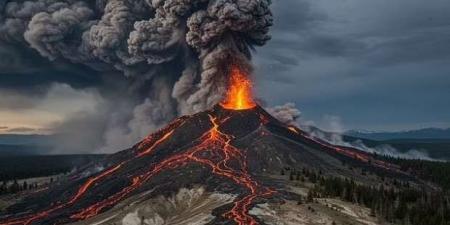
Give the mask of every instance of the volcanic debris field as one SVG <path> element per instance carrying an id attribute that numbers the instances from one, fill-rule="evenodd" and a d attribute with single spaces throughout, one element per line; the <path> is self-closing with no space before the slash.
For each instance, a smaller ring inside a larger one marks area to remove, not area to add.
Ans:
<path id="1" fill-rule="evenodd" d="M 31 195 L 19 203 L 9 207 L 1 217 L 1 225 L 26 224 L 64 224 L 92 218 L 112 208 L 125 199 L 146 193 L 146 198 L 175 195 L 181 188 L 204 187 L 208 192 L 229 194 L 236 196 L 232 202 L 211 210 L 214 217 L 208 224 L 235 224 L 246 225 L 265 224 L 260 219 L 249 214 L 250 209 L 257 204 L 295 198 L 295 195 L 284 190 L 281 183 L 270 178 L 267 174 L 274 174 L 287 166 L 293 167 L 300 165 L 318 170 L 329 175 L 351 177 L 358 181 L 369 183 L 377 181 L 361 174 L 342 165 L 340 160 L 344 159 L 355 167 L 363 167 L 376 173 L 416 182 L 414 178 L 401 171 L 394 165 L 373 159 L 367 154 L 354 149 L 333 146 L 310 137 L 297 128 L 282 124 L 258 106 L 249 109 L 239 110 L 227 109 L 217 104 L 213 109 L 190 116 L 180 117 L 164 128 L 146 138 L 131 148 L 109 156 L 101 162 L 105 169 L 101 172 L 81 177 L 95 165 L 88 166 L 71 177 L 48 190 Z"/>

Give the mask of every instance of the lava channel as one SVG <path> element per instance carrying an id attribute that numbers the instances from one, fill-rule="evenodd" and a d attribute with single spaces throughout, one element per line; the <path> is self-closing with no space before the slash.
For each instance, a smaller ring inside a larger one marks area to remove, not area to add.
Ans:
<path id="1" fill-rule="evenodd" d="M 248 214 L 250 208 L 254 202 L 258 197 L 268 197 L 276 191 L 263 186 L 253 179 L 249 173 L 246 158 L 242 151 L 231 145 L 232 137 L 220 131 L 220 125 L 216 117 L 209 115 L 210 121 L 212 126 L 210 130 L 204 133 L 198 140 L 198 144 L 184 152 L 173 155 L 152 166 L 148 171 L 131 179 L 131 183 L 120 191 L 105 199 L 89 206 L 70 216 L 73 221 L 84 220 L 93 217 L 113 206 L 126 197 L 153 177 L 163 171 L 180 167 L 192 162 L 201 164 L 210 167 L 213 173 L 219 176 L 227 178 L 248 190 L 248 193 L 240 199 L 236 200 L 231 210 L 222 215 L 226 218 L 234 221 L 239 225 L 257 225 L 258 223 L 253 217 Z M 93 184 L 114 173 L 131 160 L 131 159 L 124 161 L 96 176 L 91 178 L 79 188 L 77 194 L 66 203 L 55 206 L 45 211 L 32 215 L 23 218 L 11 220 L 0 225 L 30 224 L 35 221 L 46 217 L 58 210 L 65 208 L 73 204 L 80 199 Z M 169 126 L 174 128 L 166 130 L 159 139 L 153 141 L 153 137 L 146 138 L 138 147 L 138 149 L 148 146 L 145 150 L 138 152 L 135 157 L 140 157 L 150 154 L 154 148 L 171 136 L 176 128 L 181 126 L 182 122 L 174 122 L 175 125 Z M 214 161 L 208 158 L 202 157 L 205 152 L 220 156 L 220 160 Z M 238 165 L 236 169 L 231 166 L 232 162 Z M 219 122 L 223 123 L 227 118 Z"/>
<path id="2" fill-rule="evenodd" d="M 241 199 L 234 202 L 234 207 L 228 212 L 223 215 L 225 218 L 234 220 L 239 225 L 258 225 L 257 221 L 247 213 L 256 198 L 261 197 L 267 197 L 274 193 L 274 190 L 261 186 L 257 181 L 252 178 L 248 171 L 246 159 L 241 151 L 230 144 L 232 137 L 220 131 L 217 119 L 209 114 L 212 128 L 200 137 L 200 143 L 182 153 L 176 154 L 166 159 L 155 165 L 148 171 L 144 174 L 132 178 L 132 183 L 127 187 L 115 194 L 102 201 L 96 203 L 71 216 L 72 219 L 81 220 L 87 219 L 97 215 L 105 209 L 111 207 L 126 197 L 133 191 L 162 171 L 170 169 L 174 169 L 185 165 L 191 162 L 196 162 L 210 167 L 214 174 L 227 178 L 247 189 L 249 193 Z M 206 151 L 221 156 L 221 160 L 217 161 L 202 157 Z M 240 167 L 237 169 L 232 168 L 229 164 L 236 161 Z"/>
<path id="3" fill-rule="evenodd" d="M 53 205 L 51 208 L 35 214 L 29 215 L 19 218 L 8 219 L 4 222 L 0 222 L 0 225 L 27 225 L 38 220 L 49 216 L 53 213 L 57 211 L 68 207 L 74 204 L 83 197 L 90 188 L 96 183 L 100 181 L 104 178 L 112 175 L 133 159 L 145 156 L 151 154 L 156 147 L 167 139 L 171 136 L 175 129 L 179 127 L 185 123 L 185 118 L 181 117 L 173 122 L 167 126 L 167 128 L 148 136 L 139 144 L 138 149 L 139 152 L 131 159 L 126 160 L 121 162 L 116 165 L 109 168 L 99 174 L 89 178 L 88 180 L 79 187 L 75 195 L 70 198 L 68 202 Z M 162 137 L 156 138 L 161 133 L 162 133 Z"/>

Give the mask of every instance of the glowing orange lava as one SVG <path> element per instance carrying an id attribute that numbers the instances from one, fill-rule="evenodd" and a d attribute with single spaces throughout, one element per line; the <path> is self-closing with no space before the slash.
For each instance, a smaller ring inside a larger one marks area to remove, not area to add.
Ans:
<path id="1" fill-rule="evenodd" d="M 295 133 L 300 134 L 298 130 L 297 132 L 297 128 L 293 126 L 289 126 L 288 129 Z"/>
<path id="2" fill-rule="evenodd" d="M 185 165 L 190 162 L 194 162 L 209 166 L 214 174 L 230 179 L 237 184 L 246 188 L 248 192 L 242 199 L 238 199 L 231 210 L 223 215 L 226 218 L 234 220 L 239 225 L 258 225 L 257 221 L 247 213 L 255 199 L 259 197 L 268 197 L 276 191 L 262 186 L 255 180 L 251 176 L 248 172 L 246 158 L 240 150 L 230 144 L 232 137 L 220 131 L 219 127 L 227 118 L 219 122 L 217 118 L 209 115 L 212 126 L 210 130 L 202 135 L 198 144 L 184 152 L 171 156 L 155 165 L 144 174 L 133 177 L 131 184 L 115 194 L 102 201 L 96 203 L 71 216 L 72 219 L 81 220 L 87 219 L 97 215 L 105 209 L 114 205 L 128 196 L 128 194 L 135 190 L 143 184 L 162 171 L 170 169 L 175 169 Z M 205 152 L 209 152 L 215 155 L 220 156 L 220 160 L 216 161 L 203 157 Z M 238 167 L 234 168 L 229 165 L 232 162 L 238 162 Z"/>
<path id="3" fill-rule="evenodd" d="M 264 186 L 257 181 L 248 170 L 246 151 L 238 148 L 233 145 L 235 137 L 222 131 L 221 126 L 231 117 L 219 118 L 209 114 L 210 129 L 206 131 L 187 148 L 182 151 L 169 155 L 165 158 L 150 165 L 141 173 L 129 177 L 128 184 L 115 193 L 85 207 L 72 212 L 65 222 L 71 222 L 91 218 L 107 210 L 128 197 L 135 191 L 155 176 L 164 171 L 180 168 L 190 163 L 196 163 L 208 167 L 214 175 L 228 179 L 237 185 L 244 188 L 245 192 L 235 200 L 231 209 L 222 215 L 226 219 L 232 220 L 238 225 L 257 225 L 258 221 L 250 215 L 249 211 L 258 198 L 266 198 L 275 193 L 273 189 Z M 40 224 L 41 220 L 51 216 L 57 211 L 74 206 L 81 199 L 87 197 L 86 193 L 98 184 L 122 170 L 125 164 L 132 163 L 134 159 L 150 156 L 165 142 L 170 141 L 177 129 L 185 123 L 188 117 L 181 117 L 170 124 L 165 128 L 147 137 L 137 146 L 133 157 L 124 160 L 91 177 L 84 181 L 67 201 L 53 204 L 46 210 L 17 218 L 11 218 L 1 222 L 0 225 L 28 225 L 33 223 Z M 368 154 L 345 147 L 333 145 L 310 136 L 295 126 L 288 126 L 287 128 L 294 135 L 311 145 L 317 145 L 326 150 L 335 152 L 389 170 L 400 171 L 395 166 L 373 158 Z M 247 109 L 256 105 L 249 97 L 251 103 L 239 100 L 238 108 L 233 105 L 232 110 Z M 269 118 L 260 113 L 260 120 L 261 124 L 269 123 Z M 248 92 L 245 96 L 250 95 Z"/>
<path id="4" fill-rule="evenodd" d="M 237 110 L 241 110 L 250 109 L 256 106 L 256 104 L 253 99 L 252 92 L 252 84 L 248 76 L 237 66 L 231 66 L 230 76 L 229 87 L 226 94 L 226 98 L 221 102 L 221 106 L 227 109 Z"/>
<path id="5" fill-rule="evenodd" d="M 53 205 L 52 207 L 48 209 L 35 214 L 30 215 L 18 218 L 7 220 L 3 222 L 0 222 L 0 225 L 28 225 L 40 219 L 47 217 L 52 213 L 56 211 L 61 209 L 66 208 L 72 205 L 82 198 L 85 194 L 94 184 L 98 182 L 104 178 L 113 174 L 123 167 L 123 165 L 130 162 L 133 158 L 123 161 L 90 178 L 84 183 L 79 187 L 77 193 L 71 197 L 69 201 Z M 185 118 L 181 117 L 170 124 L 165 128 L 154 134 L 147 137 L 139 144 L 138 149 L 141 152 L 135 154 L 134 158 L 139 158 L 151 154 L 156 147 L 169 137 L 171 136 L 175 129 L 179 127 L 184 124 Z M 162 132 L 162 137 L 155 138 L 160 135 Z"/>
<path id="6" fill-rule="evenodd" d="M 130 178 L 130 183 L 126 187 L 112 195 L 81 210 L 72 214 L 70 218 L 76 221 L 90 218 L 95 216 L 118 203 L 153 177 L 166 170 L 175 169 L 186 165 L 189 163 L 198 163 L 209 167 L 214 174 L 228 179 L 240 186 L 244 187 L 247 191 L 243 196 L 235 201 L 233 207 L 227 212 L 223 214 L 224 218 L 230 219 L 234 221 L 239 225 L 258 225 L 257 221 L 247 213 L 254 203 L 255 198 L 271 196 L 275 191 L 260 184 L 254 179 L 248 171 L 246 156 L 242 151 L 231 144 L 234 137 L 225 133 L 220 130 L 220 125 L 229 119 L 228 117 L 221 120 L 209 114 L 211 128 L 206 132 L 197 140 L 195 145 L 183 152 L 175 154 L 151 166 L 143 173 Z M 72 205 L 84 196 L 87 191 L 96 183 L 109 176 L 121 169 L 124 164 L 128 163 L 133 159 L 128 159 L 87 180 L 78 190 L 76 194 L 67 202 L 59 204 L 39 213 L 16 219 L 0 222 L 0 225 L 16 225 L 23 224 L 27 225 L 49 216 L 52 213 Z M 165 129 L 157 133 L 148 137 L 136 147 L 139 149 L 134 158 L 139 158 L 151 154 L 157 146 L 168 139 L 174 132 L 179 127 L 185 122 L 184 118 L 175 121 Z M 215 159 L 208 158 L 206 152 L 218 157 Z"/>
<path id="7" fill-rule="evenodd" d="M 311 141 L 311 143 L 318 145 L 324 148 L 338 153 L 363 162 L 368 163 L 374 166 L 387 170 L 391 170 L 401 174 L 408 174 L 401 170 L 399 166 L 379 160 L 375 159 L 368 153 L 351 147 L 337 146 L 334 145 L 322 140 L 315 137 L 299 131 L 300 129 L 294 126 L 288 126 L 287 128 L 291 131 L 307 140 Z"/>

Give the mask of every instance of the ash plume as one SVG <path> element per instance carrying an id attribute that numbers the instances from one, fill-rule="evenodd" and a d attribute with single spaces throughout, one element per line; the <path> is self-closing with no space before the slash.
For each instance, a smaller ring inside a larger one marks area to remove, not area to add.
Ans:
<path id="1" fill-rule="evenodd" d="M 269 8 L 271 0 L 95 0 L 39 0 L 33 1 L 11 0 L 0 3 L 0 42 L 33 50 L 54 63 L 67 63 L 85 65 L 96 71 L 107 81 L 105 86 L 100 88 L 103 98 L 100 113 L 108 118 L 97 125 L 101 142 L 84 147 L 111 149 L 116 150 L 117 145 L 114 140 L 121 140 L 122 146 L 127 146 L 151 131 L 163 125 L 169 120 L 181 114 L 198 112 L 214 105 L 222 98 L 227 82 L 225 64 L 230 57 L 245 65 L 250 65 L 252 47 L 264 45 L 270 38 L 268 29 L 272 24 L 272 15 Z M 119 86 L 123 96 L 119 98 L 113 89 Z M 125 78 L 110 75 L 120 72 Z M 95 119 L 98 115 L 91 115 Z"/>

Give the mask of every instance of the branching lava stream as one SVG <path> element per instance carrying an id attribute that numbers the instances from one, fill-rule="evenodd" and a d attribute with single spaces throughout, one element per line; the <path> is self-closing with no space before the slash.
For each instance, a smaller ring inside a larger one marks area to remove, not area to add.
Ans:
<path id="1" fill-rule="evenodd" d="M 234 202 L 234 205 L 231 210 L 223 215 L 227 219 L 233 220 L 240 225 L 254 225 L 258 224 L 256 220 L 247 213 L 256 198 L 269 196 L 275 192 L 268 188 L 262 186 L 255 180 L 249 174 L 245 155 L 242 151 L 231 144 L 233 138 L 230 136 L 220 131 L 220 124 L 228 119 L 226 118 L 219 122 L 215 116 L 209 115 L 211 126 L 210 130 L 204 133 L 196 142 L 194 146 L 180 153 L 172 155 L 158 163 L 153 164 L 148 171 L 144 173 L 131 178 L 129 185 L 116 193 L 73 214 L 70 218 L 75 221 L 90 218 L 112 207 L 153 177 L 163 171 L 178 168 L 186 165 L 189 163 L 198 163 L 206 166 L 210 168 L 213 174 L 229 179 L 235 183 L 247 189 L 247 194 Z M 89 179 L 79 188 L 77 193 L 67 202 L 53 207 L 37 214 L 0 223 L 2 225 L 30 224 L 48 216 L 56 211 L 70 206 L 83 197 L 87 190 L 107 176 L 113 174 L 122 168 L 123 165 L 131 161 L 131 159 L 122 162 Z M 135 154 L 135 158 L 151 154 L 154 149 L 172 135 L 175 129 L 183 124 L 182 120 L 173 122 L 160 138 L 155 140 L 151 137 L 144 140 L 138 147 L 145 149 Z M 211 159 L 204 155 L 211 155 L 218 156 L 216 160 Z"/>
<path id="2" fill-rule="evenodd" d="M 258 225 L 257 220 L 249 215 L 249 211 L 257 198 L 266 198 L 272 195 L 275 191 L 258 183 L 250 174 L 247 164 L 247 152 L 234 146 L 235 137 L 222 131 L 221 128 L 231 117 L 215 115 L 211 110 L 204 118 L 208 125 L 205 132 L 198 135 L 196 139 L 190 141 L 188 146 L 163 156 L 162 160 L 152 162 L 142 171 L 132 175 L 124 186 L 111 195 L 81 208 L 75 206 L 81 199 L 85 200 L 89 199 L 89 191 L 107 179 L 120 172 L 126 171 L 125 168 L 136 159 L 152 156 L 156 149 L 165 149 L 161 145 L 169 141 L 176 131 L 188 121 L 189 117 L 180 117 L 163 129 L 149 136 L 136 146 L 131 156 L 124 160 L 116 163 L 100 173 L 89 178 L 78 187 L 67 201 L 54 203 L 46 210 L 33 214 L 23 216 L 19 218 L 13 218 L 0 222 L 0 225 L 13 225 L 39 223 L 48 218 L 63 215 L 60 221 L 71 222 L 91 218 L 111 208 L 134 193 L 147 182 L 162 172 L 179 168 L 191 164 L 198 164 L 210 169 L 213 174 L 231 181 L 245 190 L 241 197 L 236 199 L 232 208 L 222 216 L 226 219 L 234 221 L 237 225 Z M 251 82 L 245 73 L 235 66 L 231 66 L 230 85 L 226 97 L 219 105 L 224 109 L 233 111 L 250 110 L 257 107 L 252 97 L 251 90 Z M 290 126 L 284 127 L 296 136 L 326 150 L 336 152 L 364 162 L 370 162 L 374 165 L 386 169 L 397 169 L 393 166 L 378 160 L 372 160 L 369 155 L 343 147 L 335 146 L 311 137 L 296 127 Z M 273 120 L 255 110 L 259 119 L 257 123 L 265 125 Z M 62 209 L 68 209 L 62 214 L 58 214 Z"/>
<path id="3" fill-rule="evenodd" d="M 153 177 L 163 171 L 178 168 L 194 162 L 209 167 L 213 174 L 226 178 L 247 189 L 248 194 L 242 198 L 235 201 L 232 209 L 223 215 L 227 219 L 233 220 L 239 225 L 256 225 L 257 221 L 247 213 L 255 198 L 270 196 L 274 191 L 261 185 L 249 175 L 245 154 L 231 144 L 233 137 L 220 131 L 220 125 L 230 118 L 225 118 L 220 121 L 214 116 L 208 113 L 211 128 L 198 139 L 194 141 L 194 146 L 180 153 L 174 154 L 159 162 L 153 163 L 148 170 L 142 174 L 136 175 L 130 179 L 130 184 L 114 194 L 71 215 L 70 218 L 75 221 L 90 218 L 110 208 L 125 198 Z M 133 158 L 123 161 L 88 179 L 67 202 L 53 205 L 51 208 L 36 214 L 10 220 L 6 222 L 0 222 L 0 225 L 30 224 L 47 217 L 59 210 L 70 207 L 85 196 L 88 190 L 105 178 L 119 171 L 126 164 L 137 158 L 143 157 L 152 154 L 154 149 L 171 137 L 177 128 L 184 124 L 186 117 L 181 117 L 169 125 L 166 129 L 149 136 L 137 146 L 138 150 Z M 236 64 L 230 67 L 230 79 L 229 88 L 226 98 L 222 101 L 221 106 L 226 109 L 237 110 L 243 110 L 250 109 L 256 106 L 251 93 L 251 82 L 247 76 Z M 210 155 L 215 157 L 206 157 Z"/>
<path id="4" fill-rule="evenodd" d="M 192 162 L 196 162 L 211 168 L 213 173 L 220 176 L 228 178 L 240 185 L 248 189 L 248 195 L 241 199 L 236 201 L 233 208 L 227 213 L 223 215 L 227 218 L 233 220 L 240 225 L 257 225 L 257 221 L 248 214 L 249 208 L 255 198 L 268 196 L 274 192 L 273 190 L 263 187 L 252 178 L 247 170 L 247 164 L 244 156 L 241 151 L 230 144 L 232 138 L 219 130 L 219 124 L 216 118 L 210 115 L 210 120 L 212 124 L 212 128 L 199 139 L 201 142 L 185 152 L 174 155 L 153 166 L 147 173 L 134 177 L 131 184 L 119 192 L 100 202 L 96 203 L 70 217 L 74 219 L 86 219 L 95 216 L 104 209 L 112 206 L 126 197 L 131 192 L 135 190 L 151 178 L 164 170 L 170 169 L 174 169 Z M 206 152 L 221 156 L 221 160 L 215 161 L 201 156 Z M 229 164 L 234 161 L 239 164 L 239 169 L 234 169 Z"/>

